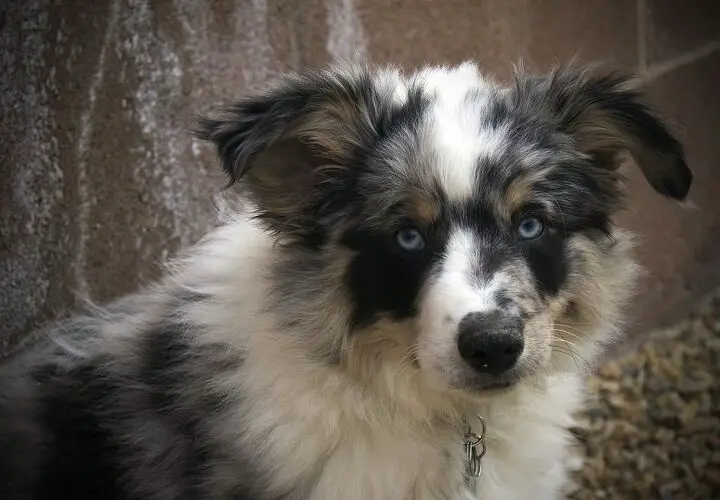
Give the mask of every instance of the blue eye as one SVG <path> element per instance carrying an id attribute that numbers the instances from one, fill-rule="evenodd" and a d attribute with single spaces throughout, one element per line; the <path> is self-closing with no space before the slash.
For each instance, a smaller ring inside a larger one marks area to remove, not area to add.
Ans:
<path id="1" fill-rule="evenodd" d="M 419 231 L 411 227 L 407 227 L 397 232 L 396 237 L 397 246 L 406 251 L 417 251 L 422 250 L 425 246 L 425 240 Z"/>
<path id="2" fill-rule="evenodd" d="M 540 218 L 533 216 L 522 218 L 517 228 L 518 235 L 521 239 L 528 240 L 538 238 L 542 234 L 544 227 L 542 220 Z"/>

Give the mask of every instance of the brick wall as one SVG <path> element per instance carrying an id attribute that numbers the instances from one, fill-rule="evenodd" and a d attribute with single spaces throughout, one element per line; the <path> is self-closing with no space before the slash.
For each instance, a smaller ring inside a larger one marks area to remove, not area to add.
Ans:
<path id="1" fill-rule="evenodd" d="M 411 66 L 426 62 L 453 62 L 474 56 L 488 72 L 508 76 L 511 62 L 522 57 L 538 68 L 578 54 L 581 59 L 605 59 L 615 65 L 639 71 L 654 100 L 674 123 L 684 141 L 697 179 L 692 195 L 693 207 L 684 210 L 663 201 L 629 169 L 633 201 L 622 223 L 642 235 L 638 253 L 649 272 L 634 312 L 632 332 L 661 324 L 681 314 L 695 298 L 720 283 L 720 209 L 716 198 L 720 192 L 720 140 L 720 102 L 717 95 L 720 84 L 720 2 L 707 1 L 643 0 L 326 0 L 97 0 L 86 2 L 47 0 L 0 0 L 0 295 L 0 353 L 12 348 L 28 330 L 77 307 L 85 298 L 104 302 L 158 276 L 158 261 L 197 239 L 207 229 L 212 196 L 223 184 L 207 148 L 193 142 L 185 132 L 190 115 L 258 88 L 284 70 L 316 65 L 360 51 L 379 61 L 392 61 Z"/>

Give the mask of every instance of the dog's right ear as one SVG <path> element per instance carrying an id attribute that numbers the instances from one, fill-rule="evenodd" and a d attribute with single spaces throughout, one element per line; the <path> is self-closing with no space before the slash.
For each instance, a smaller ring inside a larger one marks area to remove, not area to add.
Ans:
<path id="1" fill-rule="evenodd" d="M 347 171 L 354 157 L 375 142 L 391 103 L 387 89 L 379 88 L 370 71 L 366 67 L 352 66 L 287 76 L 270 90 L 244 99 L 226 108 L 219 118 L 204 118 L 199 121 L 195 134 L 198 138 L 212 142 L 231 184 L 239 182 L 256 205 L 261 218 L 269 222 L 272 228 L 284 232 L 301 232 L 318 230 L 302 226 L 316 224 L 325 215 L 317 211 L 330 204 L 328 199 L 334 189 L 339 194 L 349 176 Z"/>

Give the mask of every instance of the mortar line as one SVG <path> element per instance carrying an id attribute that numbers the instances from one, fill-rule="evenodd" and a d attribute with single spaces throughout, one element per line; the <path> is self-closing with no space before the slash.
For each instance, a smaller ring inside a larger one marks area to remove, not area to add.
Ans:
<path id="1" fill-rule="evenodd" d="M 649 66 L 642 78 L 643 83 L 650 83 L 671 72 L 688 65 L 692 64 L 712 55 L 720 49 L 720 41 L 714 41 L 703 46 L 695 50 L 656 64 Z"/>
<path id="2" fill-rule="evenodd" d="M 88 231 L 89 209 L 89 196 L 87 186 L 87 168 L 89 148 L 93 132 L 93 125 L 92 118 L 95 111 L 98 88 L 102 86 L 104 79 L 107 51 L 116 30 L 119 18 L 120 8 L 120 0 L 114 0 L 111 5 L 110 16 L 100 52 L 96 69 L 89 84 L 88 93 L 88 104 L 81 116 L 80 125 L 80 136 L 76 144 L 77 189 L 79 201 L 79 209 L 77 223 L 79 234 L 79 239 L 74 258 L 74 268 L 76 292 L 84 300 L 88 300 L 90 291 L 85 272 L 87 248 L 89 237 Z"/>
<path id="3" fill-rule="evenodd" d="M 637 0 L 636 6 L 637 10 L 637 46 L 638 68 L 638 74 L 643 75 L 648 71 L 648 38 L 649 34 L 648 29 L 648 11 L 647 0 Z"/>

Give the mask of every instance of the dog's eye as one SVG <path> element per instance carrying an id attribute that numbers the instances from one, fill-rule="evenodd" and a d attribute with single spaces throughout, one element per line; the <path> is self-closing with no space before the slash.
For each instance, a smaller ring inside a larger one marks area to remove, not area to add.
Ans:
<path id="1" fill-rule="evenodd" d="M 422 250 L 425 246 L 425 240 L 419 231 L 411 227 L 407 227 L 400 230 L 396 233 L 396 244 L 402 249 L 406 251 L 417 251 Z"/>
<path id="2" fill-rule="evenodd" d="M 528 216 L 521 220 L 517 227 L 518 236 L 522 239 L 527 240 L 538 238 L 543 233 L 544 225 L 541 219 L 535 216 Z"/>

